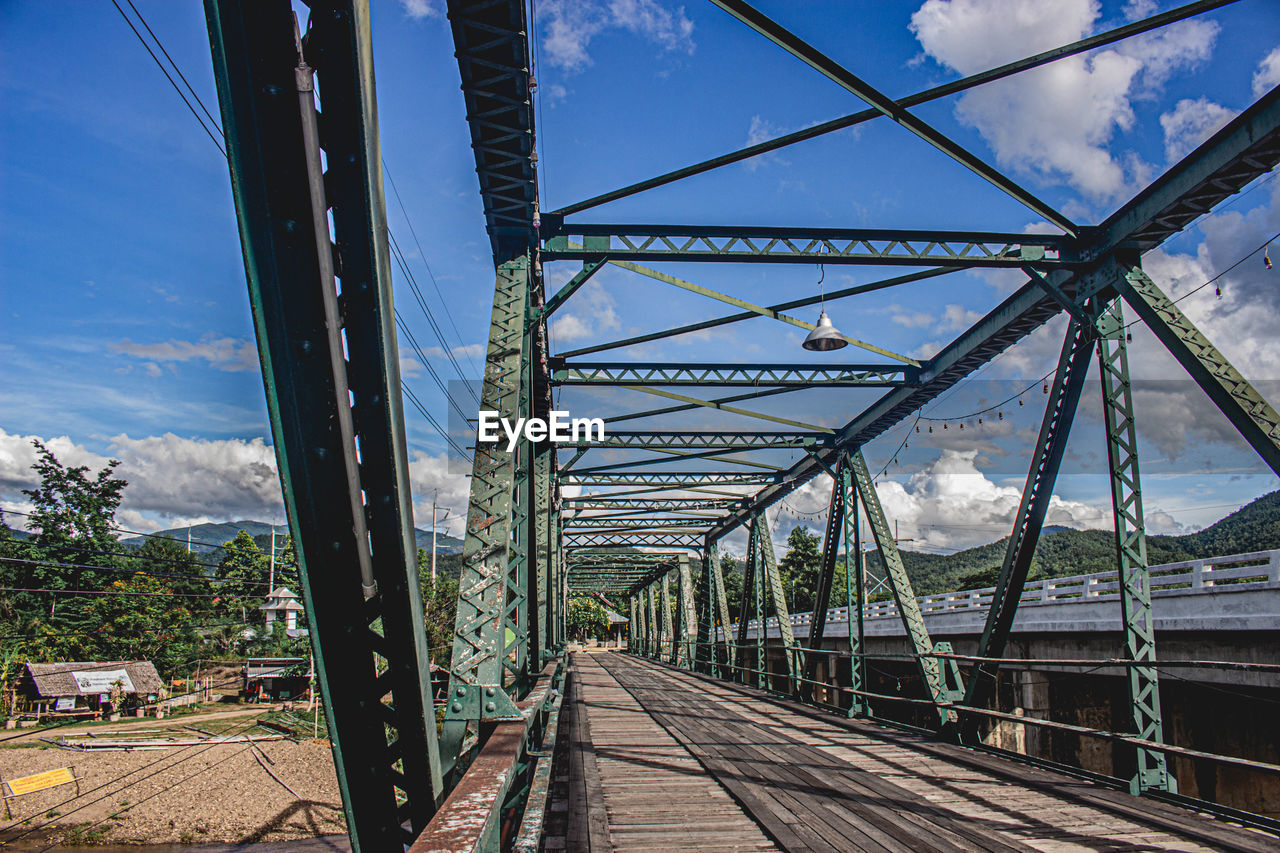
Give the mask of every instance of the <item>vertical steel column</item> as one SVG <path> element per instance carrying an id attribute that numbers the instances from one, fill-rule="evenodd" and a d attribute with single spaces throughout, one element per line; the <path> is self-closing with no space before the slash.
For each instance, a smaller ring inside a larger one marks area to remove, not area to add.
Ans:
<path id="1" fill-rule="evenodd" d="M 678 558 L 678 590 L 679 600 L 678 605 L 679 627 L 677 634 L 676 665 L 693 669 L 694 647 L 698 634 L 698 622 L 695 610 L 689 556 L 682 552 Z"/>
<path id="2" fill-rule="evenodd" d="M 733 678 L 737 671 L 734 667 L 737 656 L 731 632 L 732 628 L 729 616 L 727 593 L 723 577 L 718 551 L 714 544 L 710 551 L 709 569 L 711 574 L 711 590 L 715 599 L 713 612 L 719 618 L 720 632 L 724 646 L 722 655 L 715 650 L 714 636 L 716 632 L 714 623 L 712 627 L 712 657 L 717 677 L 725 677 L 725 672 L 720 666 L 728 667 L 729 678 Z"/>
<path id="3" fill-rule="evenodd" d="M 383 194 L 368 7 L 364 2 L 319 3 L 301 51 L 290 3 L 207 0 L 205 8 L 251 306 L 285 507 L 297 549 L 318 679 L 328 715 L 336 767 L 354 851 L 400 851 L 425 827 L 444 791 L 438 755 L 417 572 Z M 318 122 L 312 68 L 321 82 L 325 122 Z"/>
<path id="4" fill-rule="evenodd" d="M 669 584 L 670 572 L 662 574 L 661 583 L 661 593 L 660 604 L 662 611 L 661 625 L 662 629 L 662 653 L 660 657 L 670 663 L 675 663 L 676 655 L 675 637 L 673 626 L 671 599 Z M 666 650 L 670 643 L 670 651 Z"/>
<path id="5" fill-rule="evenodd" d="M 1098 350 L 1112 491 L 1126 656 L 1135 662 L 1154 662 L 1156 658 L 1135 421 L 1127 354 L 1126 338 L 1121 303 L 1117 300 L 1100 316 Z M 1147 741 L 1163 742 L 1158 676 L 1154 667 L 1130 667 L 1128 678 L 1128 689 L 1136 736 Z M 1129 786 L 1134 794 L 1149 790 L 1176 792 L 1176 780 L 1168 771 L 1164 753 L 1139 746 L 1136 750 L 1137 768 Z"/>
<path id="6" fill-rule="evenodd" d="M 799 685 L 797 678 L 800 674 L 799 657 L 789 611 L 765 513 L 763 511 L 753 519 L 752 528 L 761 562 L 760 564 L 774 604 L 774 610 L 779 622 L 779 631 L 787 667 L 789 688 L 790 692 L 795 693 Z"/>
<path id="7" fill-rule="evenodd" d="M 715 619 L 710 565 L 717 551 L 716 543 L 708 542 L 703 550 L 702 561 L 702 569 L 698 577 L 695 601 L 696 620 L 695 625 L 696 637 L 693 652 L 693 668 L 697 671 L 712 675 L 715 653 Z"/>
<path id="8" fill-rule="evenodd" d="M 748 676 L 746 664 L 747 635 L 750 619 L 749 619 L 752 603 L 755 599 L 757 568 L 757 551 L 754 538 L 753 527 L 748 527 L 748 546 L 744 571 L 744 579 L 739 610 L 738 630 L 736 638 L 737 666 L 733 671 L 738 679 L 745 683 Z M 756 653 L 757 659 L 756 663 L 752 668 L 758 670 L 758 653 Z M 755 610 L 759 613 L 759 605 L 757 601 Z"/>
<path id="9" fill-rule="evenodd" d="M 552 588 L 554 581 L 554 560 L 552 538 L 553 461 L 556 452 L 554 443 L 548 441 L 536 444 L 534 450 L 533 493 L 533 519 L 535 531 L 534 552 L 536 557 L 529 571 L 530 588 L 529 607 L 530 649 L 530 668 L 533 673 L 540 671 L 543 663 L 554 656 L 552 650 L 555 644 L 553 635 L 554 603 Z"/>
<path id="10" fill-rule="evenodd" d="M 442 741 L 443 760 L 453 762 L 469 728 L 486 719 L 523 719 L 503 684 L 509 577 L 513 534 L 512 506 L 516 482 L 516 458 L 497 443 L 477 443 L 474 456 L 450 674 L 450 685 Z M 512 422 L 525 414 L 521 411 L 522 355 L 527 338 L 525 324 L 531 281 L 530 257 L 522 256 L 498 266 L 480 407 Z"/>
<path id="11" fill-rule="evenodd" d="M 531 562 L 535 556 L 534 467 L 532 443 L 521 434 L 514 449 L 514 495 L 511 520 L 513 539 L 508 558 L 507 589 L 503 623 L 503 666 L 506 672 L 503 681 L 513 695 L 522 695 L 527 688 L 530 663 L 529 611 Z M 527 325 L 526 340 L 521 352 L 520 369 L 519 412 L 524 416 L 532 415 L 532 325 Z M 532 285 L 528 290 L 529 303 L 526 307 L 526 318 L 530 317 Z"/>
<path id="12" fill-rule="evenodd" d="M 1092 353 L 1093 329 L 1072 318 L 1067 331 L 1020 504 L 993 595 L 977 654 L 981 658 L 999 658 L 1003 655 L 1054 488 L 1076 410 L 1085 382 Z M 979 662 L 974 664 L 966 688 L 964 705 L 982 706 L 994 695 L 999 663 Z M 969 714 L 963 721 L 961 736 L 971 742 L 977 739 L 979 717 Z"/>
<path id="13" fill-rule="evenodd" d="M 839 548 L 844 516 L 844 493 L 842 487 L 841 476 L 847 466 L 843 454 L 833 480 L 821 555 L 817 588 L 814 592 L 814 601 L 807 647 L 813 650 L 820 649 L 824 639 L 831 590 L 833 585 L 836 556 Z M 816 681 L 818 662 L 823 659 L 821 655 L 813 654 L 806 660 L 805 677 L 809 682 Z M 803 694 L 812 699 L 814 692 L 814 684 L 806 683 Z"/>
<path id="14" fill-rule="evenodd" d="M 655 598 L 655 582 L 651 582 L 646 586 L 647 608 L 647 616 L 646 620 L 647 630 L 646 655 L 652 658 L 657 658 L 659 654 L 660 641 Z"/>
<path id="15" fill-rule="evenodd" d="M 945 685 L 941 667 L 937 658 L 932 657 L 933 647 L 893 533 L 884 514 L 862 452 L 860 450 L 851 455 L 850 461 L 860 497 L 866 509 L 870 526 L 904 626 L 917 661 L 917 666 L 930 698 L 936 706 L 941 724 L 953 722 L 956 714 L 942 705 L 960 697 Z"/>
<path id="16" fill-rule="evenodd" d="M 839 470 L 840 485 L 845 506 L 844 538 L 846 549 L 845 570 L 846 578 L 846 615 L 850 649 L 850 679 L 851 701 L 848 716 L 870 716 L 870 704 L 858 691 L 865 690 L 864 630 L 863 609 L 865 601 L 864 579 L 858 497 L 849 460 L 844 458 Z"/>
<path id="17" fill-rule="evenodd" d="M 639 634 L 637 595 L 632 594 L 629 598 L 630 609 L 629 613 L 628 644 L 627 648 L 630 653 L 636 653 Z"/>

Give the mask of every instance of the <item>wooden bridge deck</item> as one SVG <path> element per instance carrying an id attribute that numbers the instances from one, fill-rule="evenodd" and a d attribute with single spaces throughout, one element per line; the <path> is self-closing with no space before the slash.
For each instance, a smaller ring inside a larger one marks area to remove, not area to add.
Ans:
<path id="1" fill-rule="evenodd" d="M 1076 779 L 879 726 L 824 715 L 754 691 L 620 653 L 579 653 L 572 656 L 569 701 L 570 738 L 567 849 L 571 851 L 891 851 L 1026 851 L 1219 850 L 1268 851 L 1277 849 L 1276 838 Z"/>

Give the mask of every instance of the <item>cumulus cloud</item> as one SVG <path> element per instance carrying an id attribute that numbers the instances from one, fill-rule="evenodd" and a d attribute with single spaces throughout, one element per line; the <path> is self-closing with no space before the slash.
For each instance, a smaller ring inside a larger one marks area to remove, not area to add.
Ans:
<path id="1" fill-rule="evenodd" d="M 1173 110 L 1160 115 L 1160 123 L 1164 132 L 1166 160 L 1171 164 L 1183 158 L 1238 114 L 1230 109 L 1202 97 L 1198 99 L 1184 99 L 1179 101 Z"/>
<path id="2" fill-rule="evenodd" d="M 256 346 L 252 341 L 219 336 L 210 332 L 195 342 L 172 339 L 166 342 L 149 344 L 136 343 L 127 338 L 107 345 L 111 352 L 145 359 L 153 365 L 159 362 L 174 362 L 205 361 L 212 368 L 228 372 L 255 371 L 259 369 L 259 361 Z M 158 375 L 158 371 L 152 371 L 148 367 L 150 375 Z"/>
<path id="3" fill-rule="evenodd" d="M 956 104 L 957 117 L 978 130 L 994 151 L 1001 167 L 1051 181 L 1066 182 L 1093 201 L 1107 201 L 1120 196 L 1149 171 L 1136 156 L 1114 156 L 1108 148 L 1117 132 L 1130 129 L 1135 121 L 1131 102 L 1159 85 L 1175 70 L 1207 59 L 1217 34 L 1216 23 L 1186 21 L 1110 49 L 1069 57 L 964 94 Z M 927 0 L 912 17 L 911 27 L 929 57 L 965 76 L 1090 35 L 1101 10 L 1096 0 Z"/>
<path id="4" fill-rule="evenodd" d="M 692 54 L 696 46 L 692 38 L 694 26 L 681 5 L 672 9 L 655 0 L 544 0 L 537 6 L 542 18 L 544 32 L 542 48 L 549 63 L 570 73 L 581 71 L 594 63 L 589 50 L 591 41 L 608 30 L 622 30 L 642 37 L 658 46 L 663 52 Z"/>
<path id="5" fill-rule="evenodd" d="M 977 465 L 978 450 L 946 450 L 930 465 L 915 474 L 904 484 L 892 480 L 878 484 L 878 493 L 888 518 L 899 525 L 900 535 L 916 540 L 910 547 L 922 550 L 967 548 L 1009 535 L 1021 498 L 1020 487 L 999 485 L 987 478 Z M 1055 496 L 1051 499 L 1045 524 L 1078 528 L 1105 528 L 1112 524 L 1109 508 L 1099 508 L 1077 501 L 1065 501 Z"/>
<path id="6" fill-rule="evenodd" d="M 460 538 L 465 531 L 465 520 L 469 497 L 469 480 L 464 474 L 451 472 L 447 454 L 432 455 L 423 451 L 412 451 L 409 465 L 410 481 L 415 498 L 414 505 L 415 527 L 429 531 L 431 527 L 433 495 L 437 502 L 438 530 Z"/>
<path id="7" fill-rule="evenodd" d="M 114 473 L 130 483 L 124 491 L 120 520 L 133 529 L 156 529 L 184 518 L 231 520 L 282 520 L 283 508 L 273 449 L 260 438 L 249 440 L 210 440 L 190 439 L 168 434 L 138 438 L 122 435 L 108 439 L 109 456 L 122 462 Z M 38 437 L 10 434 L 0 428 L 0 496 L 7 504 L 20 497 L 20 489 L 33 487 L 38 482 L 31 466 L 37 457 L 31 441 Z M 64 435 L 43 440 L 63 465 L 84 465 L 95 471 L 105 465 L 109 458 L 91 451 Z M 167 520 L 164 525 L 157 525 L 156 517 Z"/>
<path id="8" fill-rule="evenodd" d="M 552 320 L 551 333 L 558 342 L 565 343 L 591 338 L 603 332 L 619 329 L 621 325 L 614 299 L 604 288 L 598 279 L 592 279 L 575 293 L 569 304 L 571 309 L 564 309 Z"/>
<path id="9" fill-rule="evenodd" d="M 1262 61 L 1252 79 L 1252 91 L 1255 98 L 1260 97 L 1275 86 L 1280 84 L 1280 47 L 1276 47 Z"/>

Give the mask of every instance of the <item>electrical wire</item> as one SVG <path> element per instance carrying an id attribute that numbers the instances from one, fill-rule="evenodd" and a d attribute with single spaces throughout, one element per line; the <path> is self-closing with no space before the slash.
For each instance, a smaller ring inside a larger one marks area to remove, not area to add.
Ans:
<path id="1" fill-rule="evenodd" d="M 214 144 L 224 159 L 228 156 L 225 149 L 219 138 L 225 138 L 217 122 L 213 122 L 213 130 L 208 126 L 196 110 L 160 60 L 129 17 L 115 0 L 111 0 L 112 4 L 116 9 L 147 52 L 191 113 Z M 129 2 L 130 6 L 139 17 L 148 31 L 155 39 L 155 35 L 135 7 Z M 168 54 L 156 38 L 156 43 L 168 59 Z M 175 63 L 174 68 L 185 83 L 186 79 L 182 76 Z M 201 101 L 201 106 L 208 115 L 208 111 Z"/>

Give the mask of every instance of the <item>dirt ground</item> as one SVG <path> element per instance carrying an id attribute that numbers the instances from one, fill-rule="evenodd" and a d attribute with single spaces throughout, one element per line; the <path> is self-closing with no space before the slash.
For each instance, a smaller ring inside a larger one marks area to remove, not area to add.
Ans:
<path id="1" fill-rule="evenodd" d="M 145 751 L 79 752 L 49 747 L 32 736 L 30 745 L 8 745 L 0 751 L 0 776 L 6 779 L 71 766 L 80 780 L 80 796 L 72 785 L 55 788 L 9 800 L 14 819 L 0 821 L 0 843 L 46 839 L 68 845 L 285 841 L 346 832 L 339 791 L 328 740 L 272 741 L 255 744 L 279 782 L 264 769 L 247 744 L 202 745 Z M 180 723 L 191 724 L 194 716 L 181 718 Z"/>

